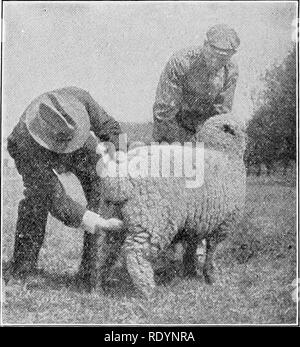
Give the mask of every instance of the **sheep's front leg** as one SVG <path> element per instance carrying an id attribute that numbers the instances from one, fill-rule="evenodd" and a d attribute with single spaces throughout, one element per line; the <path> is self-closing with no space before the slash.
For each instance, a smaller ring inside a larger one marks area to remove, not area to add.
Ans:
<path id="1" fill-rule="evenodd" d="M 143 233 L 133 236 L 128 236 L 125 241 L 125 247 L 124 247 L 127 269 L 135 285 L 141 292 L 145 297 L 149 297 L 153 292 L 155 288 L 154 272 L 150 260 L 150 247 L 148 235 L 147 233 Z"/>

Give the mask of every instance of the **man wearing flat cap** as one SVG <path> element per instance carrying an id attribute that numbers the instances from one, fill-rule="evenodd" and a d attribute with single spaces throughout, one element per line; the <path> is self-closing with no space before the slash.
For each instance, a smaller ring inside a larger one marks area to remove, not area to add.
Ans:
<path id="1" fill-rule="evenodd" d="M 206 33 L 206 39 L 203 46 L 192 47 L 181 50 L 173 55 L 167 63 L 160 77 L 157 89 L 153 111 L 154 122 L 153 129 L 153 141 L 170 143 L 177 142 L 196 142 L 196 130 L 209 118 L 219 114 L 231 112 L 238 75 L 238 67 L 231 59 L 239 47 L 240 40 L 235 30 L 223 24 L 212 26 Z M 197 257 L 195 253 L 195 245 L 187 245 L 184 256 L 184 262 L 185 274 L 195 276 L 197 265 Z M 197 254 L 205 254 L 205 244 L 198 244 Z"/>
<path id="2" fill-rule="evenodd" d="M 118 230 L 122 227 L 121 221 L 115 218 L 107 219 L 103 218 L 97 213 L 99 206 L 99 178 L 96 172 L 96 165 L 99 158 L 96 152 L 97 145 L 101 142 L 112 142 L 118 149 L 118 141 L 121 130 L 119 124 L 100 107 L 87 91 L 76 87 L 66 87 L 45 93 L 34 99 L 24 112 L 8 139 L 8 150 L 15 162 L 18 172 L 23 177 L 24 191 L 24 198 L 19 204 L 13 257 L 9 264 L 9 273 L 15 278 L 26 278 L 36 272 L 38 257 L 44 238 L 47 219 L 49 213 L 69 227 L 76 228 L 81 227 L 85 232 L 85 244 L 83 258 L 83 262 L 88 260 L 89 237 L 100 227 L 103 231 Z M 64 172 L 71 172 L 77 176 L 83 188 L 88 204 L 88 208 L 80 204 L 67 195 L 56 174 L 62 172 L 62 167 Z M 80 268 L 89 267 L 84 262 Z"/>
<path id="3" fill-rule="evenodd" d="M 181 50 L 173 55 L 166 65 L 160 77 L 156 93 L 155 102 L 153 108 L 154 123 L 153 136 L 154 140 L 160 142 L 165 141 L 169 143 L 177 141 L 182 143 L 188 141 L 194 141 L 194 136 L 198 127 L 208 118 L 218 114 L 231 112 L 233 100 L 238 74 L 238 70 L 237 66 L 231 59 L 239 47 L 240 41 L 235 30 L 223 24 L 212 26 L 206 33 L 206 38 L 203 47 L 194 47 Z"/>

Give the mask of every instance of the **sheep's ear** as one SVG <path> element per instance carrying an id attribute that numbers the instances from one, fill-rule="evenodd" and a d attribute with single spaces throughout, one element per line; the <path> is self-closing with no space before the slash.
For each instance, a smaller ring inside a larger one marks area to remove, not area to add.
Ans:
<path id="1" fill-rule="evenodd" d="M 226 133 L 228 133 L 232 135 L 235 135 L 235 132 L 233 128 L 228 124 L 224 124 L 222 128 L 222 130 Z"/>
<path id="2" fill-rule="evenodd" d="M 105 143 L 100 143 L 102 142 L 98 143 L 97 147 L 96 148 L 96 153 L 99 155 L 103 155 L 107 153 L 108 152 L 107 147 L 103 144 Z"/>

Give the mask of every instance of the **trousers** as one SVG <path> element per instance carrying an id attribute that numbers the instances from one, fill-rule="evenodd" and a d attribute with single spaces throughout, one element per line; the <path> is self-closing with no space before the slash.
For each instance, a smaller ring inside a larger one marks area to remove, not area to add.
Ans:
<path id="1" fill-rule="evenodd" d="M 44 190 L 40 183 L 49 173 L 49 161 L 46 167 L 43 161 L 29 160 L 24 160 L 26 153 L 19 151 L 17 146 L 12 142 L 8 141 L 8 151 L 13 158 L 18 172 L 22 176 L 24 188 L 24 197 L 19 203 L 12 263 L 14 273 L 24 274 L 29 273 L 35 269 L 37 265 L 39 253 L 44 241 L 47 221 L 49 213 L 67 218 L 62 211 L 59 211 L 59 205 L 54 212 L 53 195 Z M 100 180 L 95 171 L 96 162 L 92 160 L 87 160 L 89 155 L 87 151 L 83 151 L 76 157 L 79 158 L 68 162 L 67 171 L 72 172 L 79 180 L 82 186 L 88 204 L 87 209 L 99 213 L 99 202 L 101 199 L 99 186 L 101 185 Z M 85 231 L 83 252 L 81 268 L 85 269 L 88 267 L 87 263 L 90 240 L 90 235 Z M 56 184 L 56 191 L 65 190 L 57 177 Z M 82 208 L 84 212 L 87 208 L 79 206 Z M 67 204 L 67 209 L 72 207 Z M 81 217 L 76 217 L 80 221 Z M 74 227 L 74 225 L 68 225 Z"/>

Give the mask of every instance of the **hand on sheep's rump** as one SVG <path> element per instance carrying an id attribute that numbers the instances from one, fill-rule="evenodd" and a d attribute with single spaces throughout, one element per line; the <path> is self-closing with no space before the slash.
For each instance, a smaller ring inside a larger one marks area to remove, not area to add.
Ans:
<path id="1" fill-rule="evenodd" d="M 83 220 L 82 219 L 81 227 L 86 231 L 92 234 L 93 234 L 98 230 L 100 229 L 104 231 L 116 231 L 121 230 L 123 226 L 123 222 L 120 220 L 116 218 L 105 219 L 103 218 L 98 214 L 89 210 L 84 213 Z"/>

